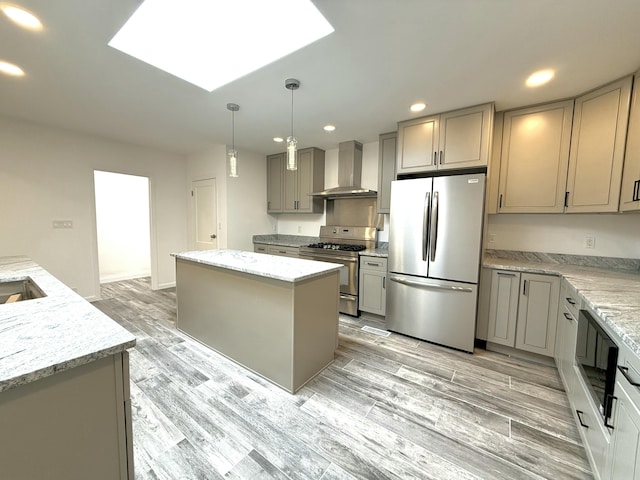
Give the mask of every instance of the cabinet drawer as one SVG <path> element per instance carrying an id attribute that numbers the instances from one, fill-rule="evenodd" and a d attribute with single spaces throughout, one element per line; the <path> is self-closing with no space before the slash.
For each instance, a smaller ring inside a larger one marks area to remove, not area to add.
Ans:
<path id="1" fill-rule="evenodd" d="M 267 248 L 267 253 L 274 255 L 293 257 L 298 257 L 299 248 L 295 247 L 288 247 L 276 245 L 269 245 Z"/>
<path id="2" fill-rule="evenodd" d="M 387 271 L 387 259 L 382 257 L 364 256 L 360 256 L 360 269 L 372 270 L 376 271 L 385 272 Z"/>
<path id="3" fill-rule="evenodd" d="M 268 245 L 266 244 L 256 244 L 258 243 L 254 244 L 254 252 L 261 253 L 268 253 Z"/>

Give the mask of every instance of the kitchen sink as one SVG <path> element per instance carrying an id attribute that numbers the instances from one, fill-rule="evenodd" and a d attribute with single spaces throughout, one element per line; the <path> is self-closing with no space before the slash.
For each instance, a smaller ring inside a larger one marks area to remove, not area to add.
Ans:
<path id="1" fill-rule="evenodd" d="M 35 284 L 31 278 L 26 278 L 21 280 L 5 281 L 4 282 L 0 281 L 0 305 L 6 304 L 9 299 L 9 303 L 39 298 L 46 296 L 42 290 Z"/>

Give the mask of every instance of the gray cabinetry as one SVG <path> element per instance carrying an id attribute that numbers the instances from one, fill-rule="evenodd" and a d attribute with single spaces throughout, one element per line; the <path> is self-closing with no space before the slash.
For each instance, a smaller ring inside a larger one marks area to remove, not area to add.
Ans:
<path id="1" fill-rule="evenodd" d="M 283 210 L 283 192 L 285 164 L 285 154 L 283 153 L 267 156 L 267 213 L 281 213 Z"/>
<path id="2" fill-rule="evenodd" d="M 566 393 L 571 396 L 574 386 L 574 381 L 575 353 L 577 334 L 577 322 L 579 311 L 579 302 L 578 297 L 575 291 L 567 281 L 563 279 L 561 283 L 555 346 L 555 358 L 557 367 L 565 386 Z"/>
<path id="3" fill-rule="evenodd" d="M 573 100 L 508 111 L 504 115 L 498 198 L 498 213 L 561 213 L 564 209 L 565 190 L 570 147 Z"/>
<path id="4" fill-rule="evenodd" d="M 640 480 L 640 391 L 637 385 L 640 381 L 640 361 L 626 350 L 626 348 L 621 348 L 618 363 L 625 370 L 624 374 L 618 369 L 614 394 L 616 399 L 614 406 L 613 423 L 614 429 L 611 437 L 609 455 L 609 479 L 617 479 Z"/>
<path id="5" fill-rule="evenodd" d="M 299 248 L 297 247 L 293 247 L 278 245 L 259 243 L 254 243 L 254 252 L 259 253 L 264 253 L 274 255 L 284 256 L 298 258 Z"/>
<path id="6" fill-rule="evenodd" d="M 423 172 L 442 169 L 453 169 L 482 166 L 486 166 L 488 162 L 491 132 L 493 120 L 493 103 L 478 106 L 431 116 L 400 122 L 398 128 L 397 169 L 396 173 L 401 174 Z"/>
<path id="7" fill-rule="evenodd" d="M 574 112 L 569 167 L 567 182 L 567 205 L 566 212 L 618 212 L 623 163 L 629 111 L 632 80 L 630 76 L 576 98 Z"/>
<path id="8" fill-rule="evenodd" d="M 630 110 L 625 157 L 621 190 L 620 203 L 619 207 L 620 211 L 635 211 L 640 210 L 640 71 L 635 76 L 633 93 Z"/>
<path id="9" fill-rule="evenodd" d="M 359 284 L 359 294 L 360 310 L 384 316 L 386 313 L 386 283 L 387 259 L 379 257 L 362 255 L 360 259 Z"/>
<path id="10" fill-rule="evenodd" d="M 315 148 L 298 149 L 297 156 L 298 169 L 292 171 L 286 169 L 285 153 L 270 155 L 267 158 L 267 213 L 324 213 L 324 202 L 322 198 L 311 197 L 309 194 L 315 191 L 320 191 L 324 189 L 324 173 L 325 151 Z"/>
<path id="11" fill-rule="evenodd" d="M 559 279 L 554 276 L 496 270 L 492 273 L 488 320 L 488 332 L 487 341 L 547 356 L 554 356 L 554 351 L 558 305 L 559 285 Z"/>
<path id="12" fill-rule="evenodd" d="M 397 131 L 379 135 L 379 164 L 378 185 L 377 208 L 377 213 L 390 213 L 390 197 L 391 183 L 395 178 L 396 155 L 397 143 Z"/>

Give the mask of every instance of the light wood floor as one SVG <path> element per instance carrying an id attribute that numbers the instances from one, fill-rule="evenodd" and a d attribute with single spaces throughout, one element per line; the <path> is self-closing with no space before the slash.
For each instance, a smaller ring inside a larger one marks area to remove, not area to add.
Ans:
<path id="1" fill-rule="evenodd" d="M 592 476 L 556 369 L 477 349 L 473 356 L 395 334 L 383 336 L 361 329 L 368 322 L 341 315 L 339 347 L 333 364 L 293 396 L 176 331 L 175 326 L 176 310 L 175 289 L 151 291 L 148 278 L 103 285 L 102 300 L 93 303 L 138 337 L 136 346 L 130 353 L 136 479 L 379 479 L 586 479 Z"/>

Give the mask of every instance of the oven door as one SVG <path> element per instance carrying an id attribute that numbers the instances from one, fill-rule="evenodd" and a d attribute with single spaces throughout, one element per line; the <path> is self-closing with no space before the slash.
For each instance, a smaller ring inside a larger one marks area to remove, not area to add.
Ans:
<path id="1" fill-rule="evenodd" d="M 358 256 L 351 257 L 338 255 L 326 255 L 319 253 L 304 251 L 300 251 L 299 257 L 305 259 L 341 264 L 340 275 L 340 304 L 339 308 L 340 312 L 354 316 L 358 316 Z"/>

